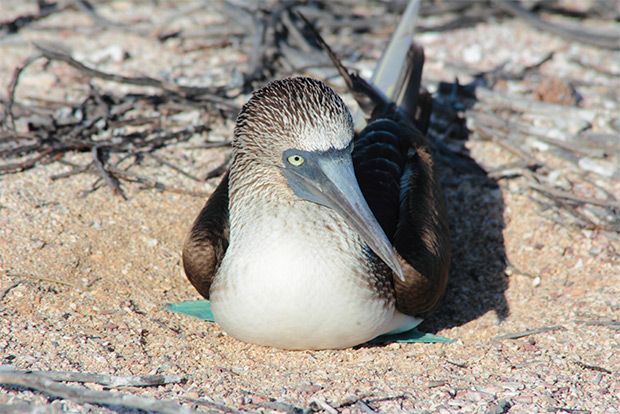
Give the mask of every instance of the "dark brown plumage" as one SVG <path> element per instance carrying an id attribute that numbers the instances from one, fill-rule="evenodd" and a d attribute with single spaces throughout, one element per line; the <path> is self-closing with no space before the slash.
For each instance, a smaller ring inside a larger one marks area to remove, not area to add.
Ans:
<path id="1" fill-rule="evenodd" d="M 353 155 L 354 166 L 359 185 L 373 213 L 392 242 L 400 256 L 401 264 L 405 273 L 405 282 L 395 277 L 396 307 L 403 313 L 414 316 L 425 315 L 437 306 L 446 289 L 451 252 L 448 225 L 442 192 L 436 180 L 436 173 L 427 140 L 415 126 L 395 111 L 392 105 L 374 112 L 372 119 L 356 140 Z"/>
<path id="2" fill-rule="evenodd" d="M 195 220 L 185 240 L 182 255 L 184 270 L 190 282 L 203 297 L 209 299 L 209 291 L 220 263 L 228 246 L 229 232 L 228 207 L 228 182 L 229 172 L 226 172 L 221 181 Z"/>

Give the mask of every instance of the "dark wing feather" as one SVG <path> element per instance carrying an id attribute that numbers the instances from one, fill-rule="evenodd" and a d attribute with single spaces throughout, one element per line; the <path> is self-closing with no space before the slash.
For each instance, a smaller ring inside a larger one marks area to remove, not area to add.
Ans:
<path id="1" fill-rule="evenodd" d="M 187 277 L 200 294 L 208 299 L 210 287 L 228 246 L 229 238 L 228 182 L 228 171 L 222 179 L 218 186 L 210 197 L 194 222 L 184 244 L 182 256 L 184 269 Z"/>
<path id="2" fill-rule="evenodd" d="M 449 234 L 443 198 L 438 185 L 427 141 L 423 134 L 392 109 L 388 109 L 374 118 L 356 139 L 353 154 L 355 172 L 361 189 L 373 213 L 399 254 L 405 275 L 405 282 L 394 279 L 397 307 L 401 312 L 416 316 L 429 312 L 437 305 L 445 290 L 450 260 Z"/>
<path id="3" fill-rule="evenodd" d="M 398 136 L 398 125 L 392 121 L 386 119 L 372 122 L 361 132 L 355 141 L 352 155 L 355 172 L 361 190 L 371 210 L 387 236 L 392 242 L 398 224 L 400 189 L 400 177 L 402 176 L 406 158 L 401 148 L 400 140 Z"/>

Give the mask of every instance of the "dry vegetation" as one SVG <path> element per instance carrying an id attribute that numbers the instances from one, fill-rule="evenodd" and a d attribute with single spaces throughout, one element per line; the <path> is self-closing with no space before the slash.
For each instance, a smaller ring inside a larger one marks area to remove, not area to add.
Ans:
<path id="1" fill-rule="evenodd" d="M 318 28 L 346 65 L 369 77 L 403 10 L 402 2 L 293 1 L 279 2 L 222 1 L 68 0 L 49 2 L 15 1 L 0 2 L 0 396 L 0 412 L 131 412 L 137 410 L 169 412 L 345 412 L 617 413 L 620 406 L 620 7 L 612 1 L 422 2 L 416 40 L 426 49 L 424 85 L 435 95 L 430 133 L 450 211 L 454 254 L 450 285 L 442 307 L 423 324 L 423 329 L 456 339 L 454 344 L 393 344 L 340 351 L 287 352 L 244 344 L 224 335 L 216 326 L 165 312 L 164 304 L 199 297 L 182 275 L 179 250 L 186 230 L 227 165 L 233 118 L 252 90 L 270 79 L 303 73 L 325 80 L 344 94 L 343 82 L 294 11 L 302 11 Z"/>

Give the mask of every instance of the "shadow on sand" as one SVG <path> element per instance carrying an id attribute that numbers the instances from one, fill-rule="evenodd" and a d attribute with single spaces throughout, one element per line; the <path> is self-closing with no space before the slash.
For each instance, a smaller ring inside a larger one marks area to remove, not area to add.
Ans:
<path id="1" fill-rule="evenodd" d="M 475 102 L 475 84 L 465 85 L 441 83 L 435 98 L 429 136 L 435 145 L 435 158 L 440 170 L 440 178 L 444 191 L 449 215 L 452 245 L 452 261 L 449 281 L 445 297 L 439 308 L 428 317 L 420 329 L 432 332 L 461 325 L 478 318 L 492 309 L 500 322 L 510 314 L 505 293 L 508 283 L 505 271 L 507 263 L 503 236 L 504 222 L 503 216 L 504 206 L 501 192 L 496 181 L 488 176 L 482 167 L 473 160 L 464 145 L 469 136 L 462 113 Z"/>

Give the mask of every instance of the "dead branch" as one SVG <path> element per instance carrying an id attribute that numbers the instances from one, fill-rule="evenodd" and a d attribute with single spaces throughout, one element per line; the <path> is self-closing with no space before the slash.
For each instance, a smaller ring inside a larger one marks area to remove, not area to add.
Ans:
<path id="1" fill-rule="evenodd" d="M 21 162 L 17 162 L 0 165 L 0 173 L 11 173 L 23 171 L 29 169 L 42 162 L 55 153 L 54 148 L 46 148 L 42 150 L 37 155 L 27 160 Z"/>
<path id="2" fill-rule="evenodd" d="M 57 47 L 40 43 L 34 43 L 35 47 L 40 51 L 42 55 L 51 60 L 57 60 L 68 64 L 88 76 L 115 82 L 139 86 L 158 88 L 167 92 L 177 94 L 186 97 L 203 99 L 220 105 L 228 109 L 238 111 L 239 108 L 227 99 L 212 93 L 212 88 L 195 87 L 183 86 L 149 77 L 129 77 L 100 71 L 89 67 L 73 58 L 68 54 Z"/>
<path id="3" fill-rule="evenodd" d="M 83 387 L 68 386 L 44 376 L 32 373 L 25 373 L 8 370 L 2 370 L 0 373 L 0 384 L 7 385 L 18 386 L 36 390 L 57 398 L 67 399 L 82 404 L 98 404 L 106 406 L 117 406 L 147 411 L 157 412 L 167 414 L 193 414 L 198 412 L 182 406 L 176 402 L 160 400 L 115 392 L 91 390 Z"/>
<path id="4" fill-rule="evenodd" d="M 195 176 L 187 172 L 181 168 L 166 160 L 150 152 L 146 152 L 147 155 L 155 160 L 161 164 L 166 166 L 195 181 L 201 182 L 202 180 Z"/>
<path id="5" fill-rule="evenodd" d="M 49 177 L 53 181 L 64 178 L 66 178 L 85 172 L 89 170 L 93 167 L 93 163 L 89 163 L 89 164 L 82 166 L 75 166 L 69 171 L 62 173 L 56 174 Z"/>
<path id="6" fill-rule="evenodd" d="M 583 204 L 590 204 L 608 208 L 612 208 L 620 210 L 620 203 L 614 200 L 604 200 L 596 199 L 589 197 L 578 196 L 561 190 L 556 189 L 546 185 L 539 183 L 530 182 L 529 185 L 534 190 L 556 197 L 575 202 Z"/>
<path id="7" fill-rule="evenodd" d="M 12 270 L 7 270 L 6 273 L 9 277 L 16 278 L 25 279 L 23 278 L 36 280 L 48 283 L 56 284 L 73 288 L 79 290 L 79 286 L 60 280 L 36 275 L 29 273 L 23 272 L 16 272 Z"/>
<path id="8" fill-rule="evenodd" d="M 20 285 L 22 282 L 23 281 L 18 281 L 11 284 L 5 288 L 1 290 L 0 291 L 0 302 L 4 299 L 9 292 Z"/>
<path id="9" fill-rule="evenodd" d="M 185 381 L 183 377 L 172 375 L 152 375 L 130 376 L 119 376 L 84 372 L 64 371 L 42 371 L 20 370 L 10 368 L 9 371 L 14 373 L 36 375 L 60 382 L 92 383 L 102 385 L 108 388 L 131 387 L 147 387 L 181 383 Z M 2 370 L 7 370 L 5 365 Z"/>
<path id="10" fill-rule="evenodd" d="M 522 7 L 519 3 L 508 0 L 493 0 L 494 4 L 501 9 L 523 20 L 529 24 L 541 30 L 544 30 L 563 37 L 602 48 L 611 49 L 615 50 L 620 49 L 620 33 L 608 33 L 577 27 L 571 27 L 557 23 L 553 23 L 543 19 Z"/>
<path id="11" fill-rule="evenodd" d="M 92 3 L 87 0 L 73 0 L 78 9 L 90 17 L 93 22 L 97 25 L 104 28 L 127 28 L 125 25 L 112 21 L 100 15 L 96 10 Z"/>
<path id="12" fill-rule="evenodd" d="M 121 196 L 125 201 L 127 198 L 120 187 L 118 180 L 107 172 L 101 160 L 100 161 L 99 147 L 96 145 L 92 147 L 91 152 L 94 166 L 96 170 L 100 176 L 104 181 L 112 190 L 113 194 Z"/>
<path id="13" fill-rule="evenodd" d="M 146 188 L 156 189 L 162 191 L 188 195 L 202 198 L 207 197 L 209 193 L 202 191 L 198 191 L 188 190 L 167 185 L 155 180 L 127 171 L 113 167 L 109 167 L 109 171 L 116 176 L 121 178 L 127 181 L 137 183 L 142 185 Z"/>
<path id="14" fill-rule="evenodd" d="M 499 341 L 501 340 L 512 339 L 517 339 L 525 337 L 536 334 L 555 331 L 563 331 L 567 329 L 562 326 L 558 325 L 548 326 L 533 329 L 519 332 L 506 334 L 497 336 L 492 339 Z"/>
<path id="15" fill-rule="evenodd" d="M 595 365 L 584 363 L 580 361 L 575 361 L 575 364 L 584 369 L 588 369 L 608 374 L 613 374 L 613 371 L 603 367 Z"/>
<path id="16" fill-rule="evenodd" d="M 38 21 L 57 13 L 65 10 L 70 5 L 66 4 L 38 1 L 39 8 L 38 13 L 22 15 L 8 21 L 0 22 L 0 34 L 15 34 L 30 24 Z"/>
<path id="17" fill-rule="evenodd" d="M 583 320 L 581 321 L 576 321 L 583 324 L 584 324 L 588 326 L 594 326 L 607 327 L 614 330 L 620 330 L 620 321 L 616 320 Z"/>
<path id="18" fill-rule="evenodd" d="M 42 57 L 39 55 L 35 55 L 28 58 L 25 62 L 20 65 L 14 70 L 12 78 L 9 84 L 7 93 L 8 99 L 5 105 L 4 110 L 4 114 L 2 124 L 4 127 L 14 131 L 15 129 L 14 119 L 12 110 L 14 105 L 15 99 L 15 95 L 21 74 L 35 61 Z"/>
<path id="19" fill-rule="evenodd" d="M 311 408 L 315 407 L 320 410 L 322 410 L 328 413 L 329 414 L 338 414 L 338 411 L 326 401 L 325 400 L 321 398 L 316 397 L 311 399 L 310 404 Z"/>
<path id="20" fill-rule="evenodd" d="M 182 401 L 194 404 L 200 406 L 208 407 L 228 414 L 244 414 L 249 412 L 245 410 L 244 411 L 238 410 L 220 403 L 215 402 L 208 398 L 204 397 L 199 399 L 191 398 L 183 398 Z"/>

